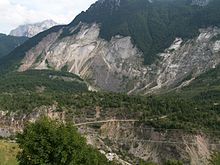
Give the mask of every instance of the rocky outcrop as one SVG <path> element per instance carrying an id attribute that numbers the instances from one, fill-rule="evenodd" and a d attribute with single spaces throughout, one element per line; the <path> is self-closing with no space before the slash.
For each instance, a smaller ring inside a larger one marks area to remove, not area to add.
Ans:
<path id="1" fill-rule="evenodd" d="M 192 5 L 205 6 L 209 4 L 210 0 L 192 0 Z"/>
<path id="2" fill-rule="evenodd" d="M 0 111 L 0 137 L 9 137 L 17 132 L 19 132 L 23 130 L 25 126 L 28 122 L 34 122 L 38 119 L 43 116 L 46 116 L 52 119 L 64 121 L 65 119 L 65 112 L 58 112 L 57 109 L 57 105 L 55 102 L 54 104 L 50 106 L 46 106 L 42 105 L 41 107 L 36 107 L 32 112 L 28 113 L 12 112 L 4 111 Z"/>
<path id="3" fill-rule="evenodd" d="M 22 25 L 15 29 L 10 32 L 10 35 L 13 36 L 22 36 L 29 37 L 29 38 L 34 36 L 41 32 L 46 30 L 54 26 L 58 25 L 57 23 L 52 20 L 45 20 L 45 21 L 38 23 L 32 24 Z"/>
<path id="4" fill-rule="evenodd" d="M 124 118 L 121 119 L 110 115 L 106 115 L 100 118 L 100 112 L 99 107 L 90 111 L 90 115 L 88 116 L 82 115 L 87 113 L 84 109 L 81 116 L 80 114 L 74 116 L 64 111 L 60 112 L 56 103 L 52 104 L 54 105 L 36 107 L 30 114 L 20 114 L 16 112 L 11 113 L 3 111 L 0 112 L 0 136 L 7 137 L 23 130 L 24 127 L 27 122 L 33 122 L 42 116 L 47 116 L 53 119 L 64 121 L 70 121 L 78 127 L 79 132 L 87 138 L 87 142 L 100 150 L 100 152 L 104 153 L 109 160 L 115 160 L 123 165 L 131 165 L 136 164 L 141 159 L 156 162 L 160 164 L 169 159 L 174 159 L 181 160 L 186 165 L 208 165 L 208 160 L 212 152 L 220 149 L 220 139 L 217 135 L 213 136 L 202 133 L 190 133 L 184 130 L 178 129 L 156 129 L 136 120 L 127 120 Z M 111 109 L 111 112 L 118 114 L 118 110 Z"/>
<path id="5" fill-rule="evenodd" d="M 87 137 L 88 143 L 93 145 L 106 155 L 109 160 L 117 160 L 123 165 L 138 164 L 139 160 L 141 159 L 158 163 L 159 164 L 163 164 L 166 160 L 170 160 L 174 159 L 182 161 L 184 165 L 207 165 L 209 159 L 212 152 L 220 149 L 220 144 L 219 137 L 215 136 L 211 136 L 203 133 L 190 133 L 186 131 L 179 129 L 155 129 L 144 124 L 139 122 L 137 123 L 133 121 L 129 122 L 123 122 L 115 120 L 100 124 L 95 124 L 95 127 L 91 124 L 85 125 L 79 127 L 79 131 Z"/>
<path id="6" fill-rule="evenodd" d="M 62 30 L 56 33 L 52 33 L 47 36 L 33 48 L 28 51 L 18 71 L 24 71 L 31 68 L 38 69 L 51 69 L 60 70 L 65 67 L 67 71 L 79 75 L 88 82 L 91 86 L 109 91 L 135 93 L 143 93 L 145 94 L 178 87 L 184 86 L 190 83 L 194 78 L 212 68 L 215 68 L 220 62 L 219 53 L 220 55 L 219 37 L 220 33 L 220 29 L 214 28 L 201 29 L 199 36 L 193 39 L 184 41 L 180 38 L 176 38 L 172 45 L 162 53 L 158 54 L 158 59 L 154 64 L 147 66 L 143 64 L 143 54 L 132 42 L 130 37 L 116 36 L 109 41 L 107 41 L 99 37 L 100 29 L 98 24 L 90 24 L 80 23 L 79 25 L 71 29 L 70 34 L 66 37 L 61 37 Z"/>
<path id="7" fill-rule="evenodd" d="M 22 64 L 19 69 L 19 71 L 24 71 L 31 68 L 40 69 L 48 69 L 52 68 L 56 70 L 60 70 L 67 65 L 67 71 L 80 75 L 81 77 L 85 79 L 93 85 L 106 90 L 113 91 L 124 91 L 130 79 L 135 79 L 135 77 L 139 75 L 140 72 L 138 70 L 142 64 L 141 53 L 132 43 L 130 37 L 115 36 L 110 42 L 108 42 L 100 38 L 99 37 L 99 26 L 96 24 L 89 25 L 85 24 L 80 24 L 72 30 L 73 35 L 66 37 L 62 39 L 59 39 L 59 33 L 50 34 L 41 42 L 35 47 L 25 54 L 27 55 L 22 62 Z M 79 27 L 80 29 L 79 33 L 74 34 Z"/>

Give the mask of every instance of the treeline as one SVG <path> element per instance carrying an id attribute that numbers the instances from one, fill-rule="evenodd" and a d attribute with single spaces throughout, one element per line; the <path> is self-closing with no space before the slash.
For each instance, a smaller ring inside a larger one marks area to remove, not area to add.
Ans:
<path id="1" fill-rule="evenodd" d="M 137 119 L 156 128 L 171 129 L 184 129 L 190 131 L 220 131 L 220 123 L 219 119 L 220 113 L 220 104 L 207 100 L 208 101 L 201 100 L 201 101 L 179 97 L 175 95 L 159 96 L 129 96 L 125 94 L 119 94 L 99 92 L 54 92 L 46 92 L 40 93 L 28 91 L 29 92 L 17 93 L 0 93 L 0 110 L 27 113 L 32 112 L 34 108 L 39 107 L 43 105 L 47 106 L 55 104 L 56 102 L 58 111 L 66 111 L 69 115 L 67 116 L 80 116 L 84 115 L 86 117 L 94 115 L 95 110 L 98 106 L 102 110 L 101 117 L 104 118 L 110 116 L 114 116 L 118 118 Z"/>
<path id="2" fill-rule="evenodd" d="M 102 154 L 96 149 L 86 143 L 86 139 L 80 135 L 75 127 L 71 124 L 66 124 L 55 121 L 50 120 L 46 118 L 42 118 L 34 123 L 30 124 L 24 129 L 23 133 L 17 135 L 17 139 L 16 140 L 18 144 L 20 149 L 21 149 L 17 156 L 19 165 L 25 165 L 29 164 L 34 165 L 116 165 L 116 163 L 108 161 L 104 154 Z"/>
<path id="3" fill-rule="evenodd" d="M 70 73 L 50 70 L 27 70 L 29 71 L 21 72 L 11 72 L 6 74 L 2 74 L 0 78 L 0 91 L 3 92 L 16 92 L 35 91 L 42 92 L 40 91 L 55 92 L 60 92 L 58 91 L 67 92 L 87 91 L 87 86 L 86 84 L 80 77 Z"/>
<path id="4" fill-rule="evenodd" d="M 20 37 L 10 36 L 3 34 L 0 33 L 0 58 L 9 54 L 13 49 L 22 44 L 29 38 L 26 37 Z"/>
<path id="5" fill-rule="evenodd" d="M 21 150 L 19 152 L 17 156 L 19 165 L 34 164 L 32 165 L 44 164 L 51 165 L 55 164 L 64 165 L 114 165 L 119 164 L 116 159 L 113 161 L 108 161 L 104 154 L 102 154 L 96 149 L 86 143 L 86 139 L 80 135 L 75 127 L 70 123 L 64 123 L 56 121 L 44 117 L 39 119 L 34 123 L 29 123 L 26 127 L 23 132 L 18 134 L 16 140 Z M 220 162 L 220 152 L 214 152 L 209 160 L 209 165 L 218 165 Z M 174 160 L 168 160 L 163 163 L 163 165 L 183 165 L 182 161 Z M 139 165 L 157 165 L 156 163 L 146 162 L 140 160 Z"/>

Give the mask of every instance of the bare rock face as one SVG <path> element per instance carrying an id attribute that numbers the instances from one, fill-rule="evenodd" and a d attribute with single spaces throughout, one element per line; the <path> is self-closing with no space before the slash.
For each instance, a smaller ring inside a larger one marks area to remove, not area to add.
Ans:
<path id="1" fill-rule="evenodd" d="M 124 160 L 133 164 L 137 164 L 133 162 L 135 162 L 135 158 L 140 158 L 147 161 L 152 161 L 161 164 L 168 159 L 175 159 L 182 160 L 183 164 L 202 165 L 207 165 L 212 151 L 219 148 L 218 143 L 215 139 L 211 137 L 204 134 L 192 134 L 184 132 L 181 130 L 169 130 L 162 132 L 148 127 L 142 126 L 136 126 L 132 123 L 123 123 L 113 122 L 111 123 L 107 123 L 102 125 L 100 129 L 101 135 L 102 136 L 98 136 L 105 141 L 109 140 L 110 142 L 107 143 L 109 148 L 112 149 L 108 152 L 114 153 L 118 151 L 123 151 L 123 153 L 127 153 L 128 157 L 124 156 Z M 173 152 L 171 157 L 170 152 Z"/>
<path id="2" fill-rule="evenodd" d="M 22 25 L 15 29 L 11 31 L 9 35 L 14 36 L 23 36 L 31 38 L 32 37 L 43 31 L 44 31 L 54 26 L 58 25 L 57 23 L 52 20 L 45 20 L 45 21 L 38 23 L 32 24 Z"/>
<path id="3" fill-rule="evenodd" d="M 66 111 L 61 112 L 57 111 L 58 105 L 56 102 L 50 106 L 42 106 L 34 108 L 33 111 L 26 114 L 22 114 L 18 112 L 14 112 L 0 111 L 0 137 L 9 137 L 17 132 L 21 132 L 27 122 L 34 122 L 42 116 L 47 116 L 50 118 L 62 121 L 67 121 L 77 123 L 79 132 L 87 137 L 87 142 L 101 151 L 110 160 L 115 160 L 123 165 L 131 165 L 138 164 L 139 159 L 156 162 L 156 163 L 160 164 L 169 159 L 176 159 L 181 160 L 183 164 L 202 165 L 207 165 L 212 152 L 220 149 L 219 135 L 213 136 L 201 133 L 192 133 L 179 129 L 170 129 L 164 130 L 153 128 L 143 123 L 132 120 L 128 121 L 117 119 L 113 114 L 121 113 L 116 109 L 111 109 L 112 115 L 107 114 L 102 116 L 98 121 L 107 121 L 102 123 L 99 122 L 95 123 L 97 120 L 98 109 L 88 109 L 88 111 L 95 111 L 94 116 L 86 117 L 84 112 L 73 116 Z M 90 121 L 95 121 L 93 126 Z M 87 122 L 91 124 L 86 125 Z"/>
<path id="4" fill-rule="evenodd" d="M 190 40 L 184 41 L 180 38 L 176 38 L 172 45 L 162 53 L 158 54 L 158 60 L 153 64 L 149 66 L 143 65 L 142 53 L 131 41 L 131 37 L 115 36 L 109 41 L 100 38 L 99 35 L 100 29 L 98 24 L 89 24 L 81 23 L 77 26 L 72 28 L 70 34 L 66 37 L 61 37 L 62 29 L 56 33 L 52 33 L 47 36 L 33 48 L 28 51 L 20 66 L 19 71 L 24 71 L 30 69 L 51 69 L 60 70 L 67 67 L 67 71 L 79 75 L 89 83 L 91 87 L 100 88 L 108 91 L 134 93 L 142 93 L 146 94 L 150 92 L 156 92 L 160 90 L 185 86 L 189 84 L 196 77 L 210 69 L 216 67 L 220 62 L 220 40 L 218 39 L 220 34 L 220 29 L 214 28 L 201 29 L 198 37 Z"/>
<path id="5" fill-rule="evenodd" d="M 205 6 L 209 4 L 210 0 L 192 0 L 192 5 Z"/>
<path id="6" fill-rule="evenodd" d="M 56 70 L 61 70 L 63 67 L 68 66 L 68 71 L 79 75 L 88 81 L 93 85 L 103 89 L 114 91 L 124 91 L 129 79 L 125 77 L 132 77 L 133 80 L 139 73 L 139 69 L 142 64 L 141 52 L 132 44 L 130 37 L 114 36 L 110 42 L 108 42 L 100 38 L 99 37 L 99 32 L 100 30 L 97 24 L 88 25 L 84 24 L 79 24 L 78 26 L 72 29 L 73 34 L 76 29 L 80 28 L 80 31 L 76 34 L 66 37 L 62 39 L 59 38 L 59 33 L 54 33 L 49 35 L 45 38 L 35 47 L 25 54 L 27 55 L 22 62 L 22 64 L 19 69 L 19 71 L 24 71 L 31 68 L 40 69 L 48 69 L 52 68 Z"/>

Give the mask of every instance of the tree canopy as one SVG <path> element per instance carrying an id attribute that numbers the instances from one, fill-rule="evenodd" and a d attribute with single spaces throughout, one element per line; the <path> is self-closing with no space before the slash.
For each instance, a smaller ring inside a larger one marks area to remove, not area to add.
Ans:
<path id="1" fill-rule="evenodd" d="M 212 156 L 211 154 L 211 159 L 209 160 L 209 164 L 212 165 L 219 165 L 220 163 L 220 152 L 215 152 L 215 154 L 214 152 Z"/>
<path id="2" fill-rule="evenodd" d="M 107 158 L 98 151 L 93 148 L 87 144 L 85 138 L 80 135 L 77 131 L 75 127 L 70 124 L 66 124 L 43 117 L 34 123 L 28 124 L 28 126 L 24 129 L 23 133 L 17 134 L 17 142 L 21 150 L 17 157 L 20 165 L 104 165 L 102 164 L 109 165 L 113 163 L 108 162 Z"/>

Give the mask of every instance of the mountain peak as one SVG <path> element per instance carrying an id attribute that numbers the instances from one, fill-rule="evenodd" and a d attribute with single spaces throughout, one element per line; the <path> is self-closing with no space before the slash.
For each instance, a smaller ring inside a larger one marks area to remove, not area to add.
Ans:
<path id="1" fill-rule="evenodd" d="M 98 0 L 96 4 L 98 4 L 102 6 L 107 6 L 111 8 L 111 10 L 116 9 L 119 7 L 120 7 L 121 1 L 122 0 Z"/>
<path id="2" fill-rule="evenodd" d="M 98 0 L 98 3 L 102 3 L 107 2 L 113 3 L 120 4 L 120 1 L 122 0 Z"/>
<path id="3" fill-rule="evenodd" d="M 45 20 L 41 22 L 35 24 L 46 24 L 57 25 L 57 23 L 51 19 L 47 19 L 49 20 Z"/>
<path id="4" fill-rule="evenodd" d="M 43 31 L 44 31 L 54 26 L 58 25 L 55 21 L 51 20 L 44 20 L 44 21 L 32 24 L 21 25 L 15 29 L 10 32 L 10 35 L 15 36 L 19 36 L 32 37 Z"/>

